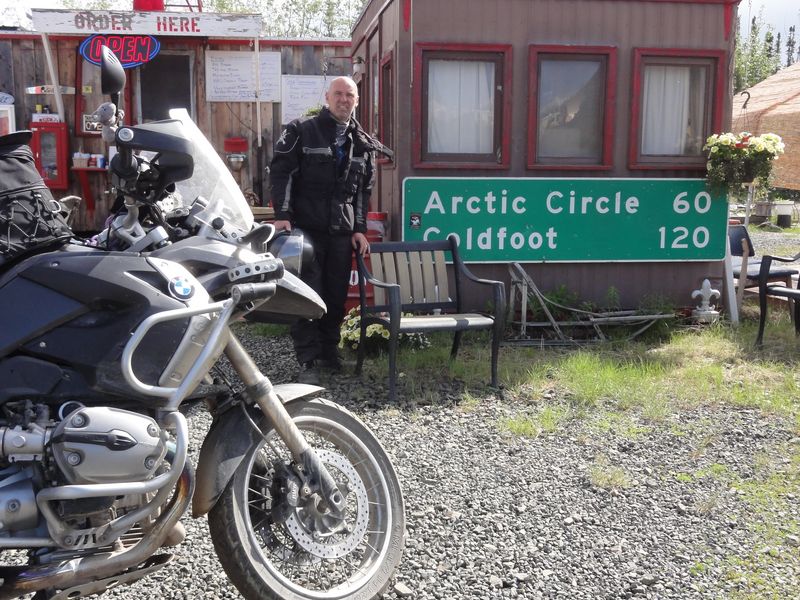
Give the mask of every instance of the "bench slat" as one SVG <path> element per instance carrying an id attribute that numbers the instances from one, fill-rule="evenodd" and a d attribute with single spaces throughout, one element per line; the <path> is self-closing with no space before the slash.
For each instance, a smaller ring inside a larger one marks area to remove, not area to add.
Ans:
<path id="1" fill-rule="evenodd" d="M 408 252 L 408 260 L 410 276 L 410 282 L 412 294 L 412 302 L 425 302 L 425 292 L 423 284 L 421 261 L 421 253 L 417 251 Z"/>
<path id="2" fill-rule="evenodd" d="M 403 252 L 399 252 L 394 254 L 396 262 L 397 271 L 397 282 L 400 287 L 400 295 L 402 304 L 413 302 L 413 291 L 411 284 L 409 265 L 409 258 L 407 253 Z"/>
<path id="3" fill-rule="evenodd" d="M 432 252 L 421 252 L 421 264 L 424 283 L 423 284 L 423 293 L 427 302 L 433 302 L 437 301 L 436 286 L 436 278 L 433 263 L 433 257 Z"/>
<path id="4" fill-rule="evenodd" d="M 445 259 L 445 253 L 442 251 L 434 251 L 434 264 L 436 275 L 436 282 L 438 286 L 438 298 L 433 299 L 437 301 L 448 301 L 450 298 L 447 273 Z"/>

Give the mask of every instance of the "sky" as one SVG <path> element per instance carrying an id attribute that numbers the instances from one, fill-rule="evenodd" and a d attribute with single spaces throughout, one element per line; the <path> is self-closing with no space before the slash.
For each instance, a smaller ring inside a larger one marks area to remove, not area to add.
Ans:
<path id="1" fill-rule="evenodd" d="M 800 0 L 742 0 L 739 6 L 739 14 L 742 25 L 742 31 L 746 32 L 749 28 L 749 23 L 753 17 L 757 16 L 762 9 L 765 25 L 771 25 L 776 33 L 780 32 L 783 40 L 785 40 L 790 26 L 794 26 L 800 31 Z"/>

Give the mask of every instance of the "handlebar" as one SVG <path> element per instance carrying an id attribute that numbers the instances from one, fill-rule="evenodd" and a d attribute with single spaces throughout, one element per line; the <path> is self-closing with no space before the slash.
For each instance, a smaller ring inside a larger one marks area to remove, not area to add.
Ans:
<path id="1" fill-rule="evenodd" d="M 117 143 L 117 151 L 110 164 L 111 170 L 118 176 L 123 179 L 129 179 L 138 175 L 138 162 L 134 156 L 131 149 Z"/>

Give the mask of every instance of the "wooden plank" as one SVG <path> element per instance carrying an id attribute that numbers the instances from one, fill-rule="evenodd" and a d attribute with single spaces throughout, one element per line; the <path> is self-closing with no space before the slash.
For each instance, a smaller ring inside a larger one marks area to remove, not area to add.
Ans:
<path id="1" fill-rule="evenodd" d="M 409 268 L 409 262 L 407 253 L 403 252 L 399 252 L 394 254 L 394 258 L 396 262 L 396 272 L 397 282 L 400 286 L 400 295 L 402 304 L 412 302 L 413 295 L 411 287 Z"/>
<path id="2" fill-rule="evenodd" d="M 384 273 L 383 262 L 383 254 L 377 253 L 373 253 L 370 255 L 371 261 L 371 270 L 374 277 L 379 280 L 386 281 Z M 374 301 L 376 305 L 382 305 L 386 303 L 385 293 L 384 289 L 374 286 Z"/>
<path id="3" fill-rule="evenodd" d="M 16 98 L 19 94 L 14 87 L 14 72 L 12 56 L 12 42 L 3 40 L 5 41 L 0 41 L 0 91 L 15 95 L 15 101 L 19 102 L 20 99 Z"/>
<path id="4" fill-rule="evenodd" d="M 429 252 L 423 252 L 421 256 L 424 291 L 424 295 L 427 302 L 436 301 L 436 283 L 435 272 L 433 262 L 433 255 Z"/>
<path id="5" fill-rule="evenodd" d="M 421 263 L 421 252 L 409 252 L 408 256 L 411 287 L 413 302 L 426 302 L 426 297 L 423 282 Z"/>
<path id="6" fill-rule="evenodd" d="M 437 251 L 433 253 L 434 255 L 434 267 L 436 275 L 436 280 L 438 298 L 435 296 L 433 300 L 446 301 L 450 301 L 447 272 L 446 268 L 445 255 L 443 251 Z"/>

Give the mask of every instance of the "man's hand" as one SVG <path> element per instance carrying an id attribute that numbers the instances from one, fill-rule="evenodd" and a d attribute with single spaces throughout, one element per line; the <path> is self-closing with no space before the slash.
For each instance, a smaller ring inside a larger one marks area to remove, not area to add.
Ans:
<path id="1" fill-rule="evenodd" d="M 368 240 L 364 234 L 359 232 L 354 232 L 351 237 L 351 241 L 352 247 L 364 257 L 369 254 L 370 246 Z"/>
<path id="2" fill-rule="evenodd" d="M 273 224 L 277 233 L 284 230 L 292 231 L 292 227 L 291 222 L 287 220 L 276 220 Z"/>

